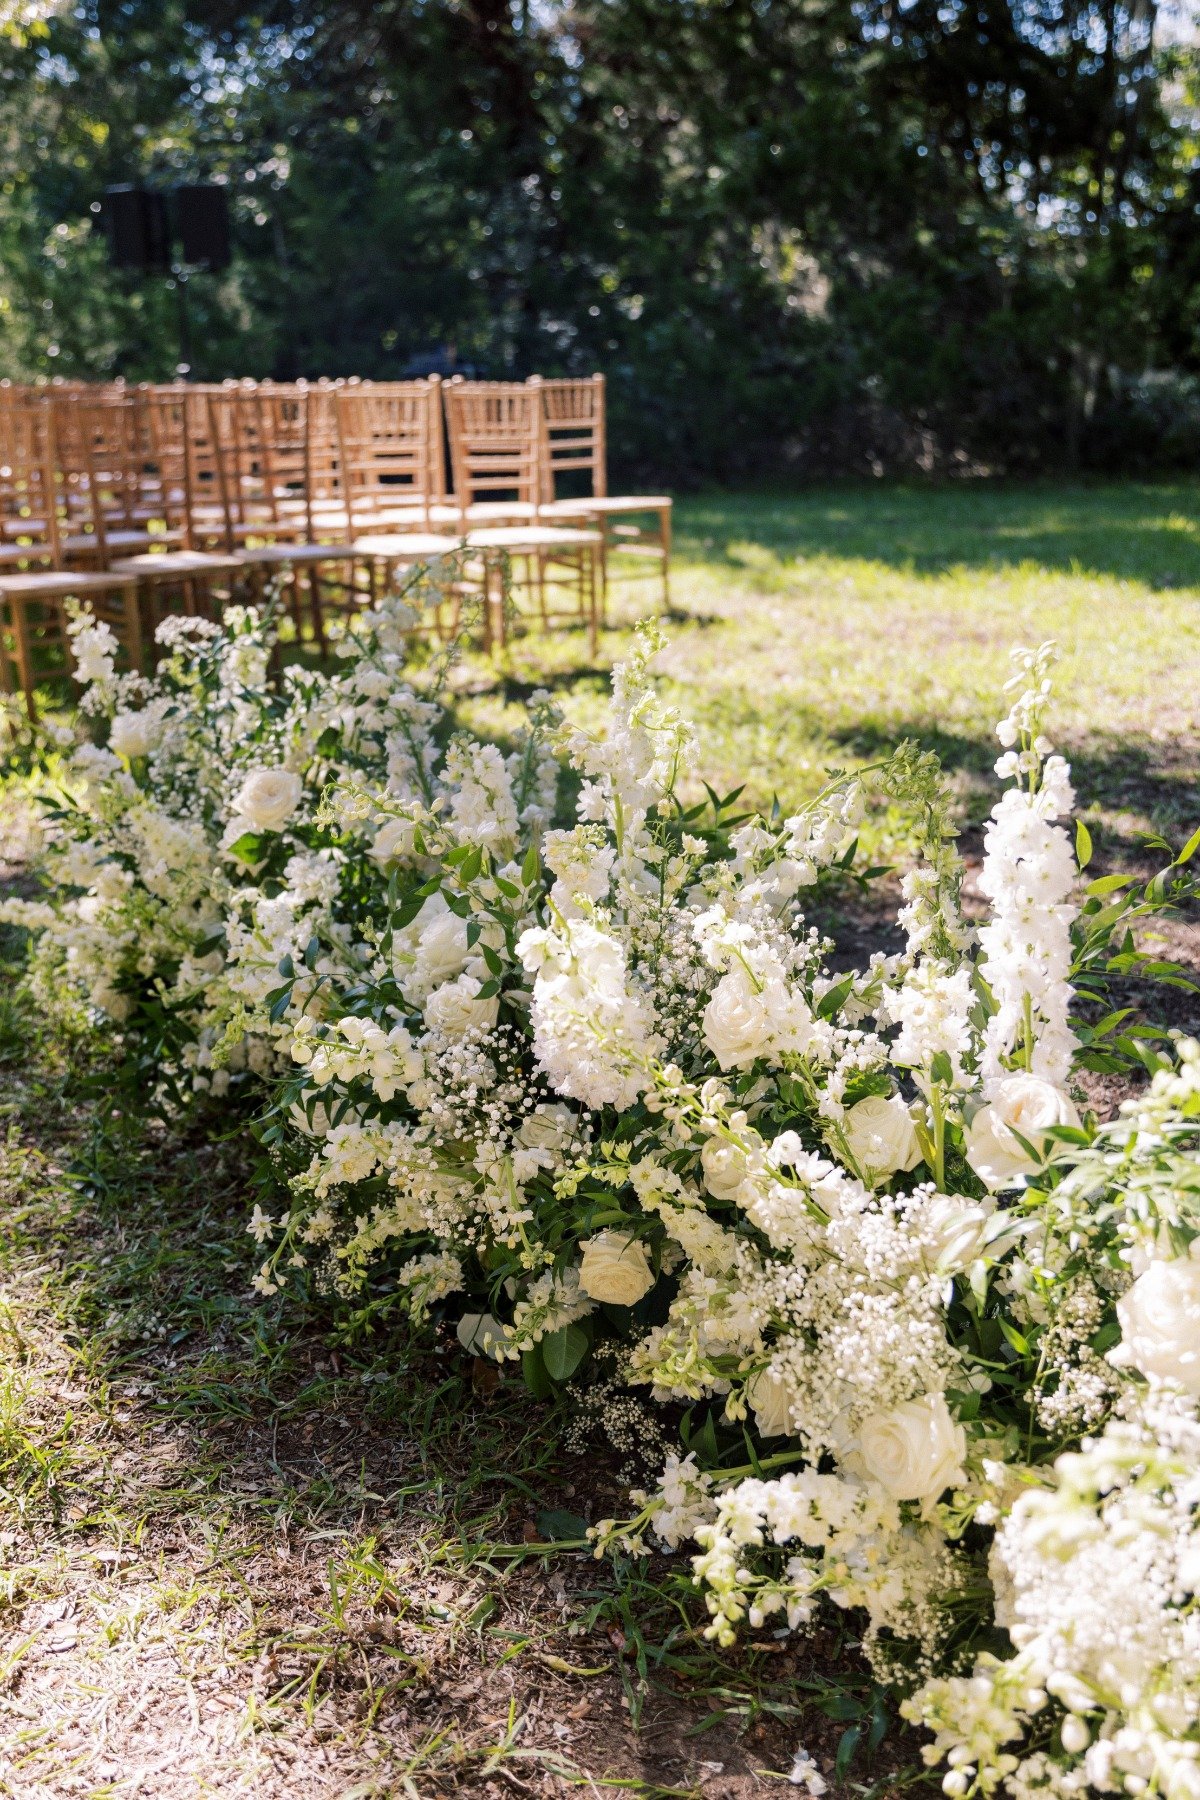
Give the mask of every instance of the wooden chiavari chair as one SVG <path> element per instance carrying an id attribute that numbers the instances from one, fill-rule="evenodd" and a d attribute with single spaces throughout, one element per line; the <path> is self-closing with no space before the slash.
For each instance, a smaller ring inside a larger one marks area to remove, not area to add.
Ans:
<path id="1" fill-rule="evenodd" d="M 528 383 L 451 381 L 444 389 L 455 503 L 467 529 L 466 544 L 486 555 L 493 566 L 502 559 L 511 571 L 513 595 L 531 594 L 544 628 L 561 619 L 585 622 L 594 655 L 599 621 L 599 560 L 603 534 L 591 529 L 539 521 L 543 446 L 538 379 Z M 503 641 L 507 626 L 503 608 L 494 608 L 493 636 Z M 568 603 L 564 609 L 554 598 L 565 586 Z"/>
<path id="2" fill-rule="evenodd" d="M 65 672 L 69 667 L 66 601 L 85 600 L 99 618 L 110 625 L 130 666 L 141 669 L 145 656 L 137 579 L 124 573 L 67 568 L 64 547 L 70 536 L 54 434 L 54 410 L 47 399 L 19 398 L 4 421 L 5 445 L 4 501 L 17 538 L 0 553 L 0 687 L 6 692 L 23 691 L 31 717 L 35 712 L 35 692 L 40 677 Z"/>
<path id="3" fill-rule="evenodd" d="M 62 458 L 73 523 L 72 533 L 63 541 L 66 554 L 114 574 L 134 579 L 143 591 L 152 624 L 169 610 L 216 615 L 241 566 L 238 557 L 195 548 L 192 542 L 189 474 L 186 451 L 176 460 L 168 453 L 169 421 L 157 418 L 157 434 L 147 432 L 145 454 L 135 424 L 135 407 L 127 396 L 116 400 L 74 397 L 54 404 L 55 421 L 64 420 L 70 432 L 71 454 Z M 132 508 L 145 505 L 152 492 L 157 516 L 154 529 L 136 530 L 129 523 Z M 152 459 L 167 456 L 166 479 Z M 182 483 L 183 501 L 175 500 Z"/>
<path id="4" fill-rule="evenodd" d="M 393 580 L 396 571 L 420 564 L 434 565 L 461 547 L 460 514 L 445 502 L 443 428 L 439 379 L 402 382 L 340 384 L 333 396 L 339 474 L 349 537 L 369 569 L 372 597 Z M 443 637 L 458 630 L 464 594 L 483 589 L 484 568 L 458 556 L 445 586 L 445 600 L 427 621 L 428 627 Z"/>
<path id="5" fill-rule="evenodd" d="M 656 560 L 661 564 L 662 602 L 669 606 L 669 569 L 672 521 L 672 499 L 664 495 L 612 495 L 608 494 L 605 378 L 598 373 L 587 379 L 533 378 L 541 395 L 542 469 L 542 503 L 539 516 L 545 520 L 578 521 L 600 529 L 603 539 L 603 573 L 606 585 L 608 553 L 613 550 Z M 556 478 L 560 475 L 586 479 L 592 492 L 585 497 L 556 497 Z M 648 530 L 635 522 L 640 517 L 654 516 L 657 528 Z"/>
<path id="6" fill-rule="evenodd" d="M 261 602 L 268 576 L 276 570 L 284 582 L 297 641 L 303 637 L 304 595 L 318 649 L 326 651 L 325 611 L 349 612 L 360 605 L 356 575 L 361 558 L 351 543 L 339 508 L 314 492 L 311 431 L 312 395 L 306 384 L 265 384 L 209 404 L 218 421 L 215 436 L 230 542 L 240 535 L 239 555 Z M 232 429 L 220 417 L 232 407 L 241 415 Z M 228 498 L 237 492 L 243 497 L 235 512 Z M 233 455 L 226 461 L 226 445 L 233 444 Z"/>

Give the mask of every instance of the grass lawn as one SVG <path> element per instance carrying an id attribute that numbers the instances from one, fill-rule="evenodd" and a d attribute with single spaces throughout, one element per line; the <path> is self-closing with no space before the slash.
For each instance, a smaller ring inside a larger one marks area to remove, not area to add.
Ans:
<path id="1" fill-rule="evenodd" d="M 20 946 L 11 933 L 0 946 L 0 1199 L 0 1795 L 36 1800 L 243 1795 L 274 1799 L 533 1795 L 752 1796 L 780 1793 L 797 1747 L 810 1749 L 840 1792 L 881 1793 L 910 1741 L 835 1778 L 837 1745 L 870 1736 L 870 1688 L 837 1631 L 715 1655 L 699 1636 L 696 1614 L 631 1571 L 527 1550 L 564 1514 L 601 1516 L 619 1505 L 617 1483 L 603 1455 L 572 1455 L 519 1383 L 472 1372 L 445 1346 L 339 1341 L 335 1314 L 253 1294 L 248 1192 L 237 1146 L 120 1115 L 88 1046 L 55 1041 L 18 987 Z M 1179 840 L 1200 818 L 1200 485 L 922 489 L 880 485 L 681 500 L 664 680 L 700 728 L 702 773 L 717 785 L 797 802 L 820 785 L 825 767 L 872 759 L 909 734 L 938 749 L 959 790 L 965 821 L 987 812 L 1008 646 L 1055 637 L 1063 647 L 1055 725 L 1108 858 L 1136 857 L 1138 834 L 1155 826 Z M 505 670 L 468 657 L 457 677 L 463 717 L 502 730 L 531 686 L 553 686 L 571 717 L 599 719 L 610 667 L 641 604 L 621 593 L 594 667 L 580 632 L 519 641 Z M 901 848 L 905 821 L 880 812 L 867 831 L 872 847 Z"/>
<path id="2" fill-rule="evenodd" d="M 1000 714 L 1009 647 L 1055 638 L 1062 648 L 1053 733 L 1074 758 L 1080 799 L 1119 850 L 1151 826 L 1177 836 L 1197 820 L 1200 765 L 1200 484 L 1132 485 L 898 487 L 885 484 L 686 498 L 677 505 L 669 649 L 661 662 L 674 696 L 700 727 L 702 772 L 722 789 L 746 780 L 755 797 L 796 801 L 820 786 L 824 769 L 872 759 L 906 735 L 937 749 L 961 791 L 966 816 L 985 814 L 993 802 L 994 722 Z M 521 684 L 549 669 L 570 713 L 594 718 L 603 703 L 603 676 L 584 661 L 578 637 L 522 643 L 513 659 Z M 646 584 L 616 596 L 613 616 L 631 621 L 652 590 Z M 504 715 L 494 696 L 475 702 L 475 714 L 499 725 Z M 615 631 L 602 640 L 601 664 L 620 652 Z"/>

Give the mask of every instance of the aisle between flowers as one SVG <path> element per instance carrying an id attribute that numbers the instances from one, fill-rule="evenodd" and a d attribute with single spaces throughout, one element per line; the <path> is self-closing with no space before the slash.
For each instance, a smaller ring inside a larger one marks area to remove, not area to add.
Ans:
<path id="1" fill-rule="evenodd" d="M 825 1604 L 854 1612 L 871 1665 L 933 1737 L 947 1791 L 1200 1790 L 1200 1671 L 1195 1633 L 1196 1400 L 1200 1393 L 1200 1053 L 1107 1004 L 1112 983 L 1143 965 L 1130 927 L 1190 889 L 1195 838 L 1144 889 L 1115 877 L 1081 886 L 1088 834 L 1069 835 L 1070 771 L 1046 738 L 1052 647 L 1017 654 L 980 883 L 990 913 L 976 929 L 964 919 L 948 803 L 935 760 L 908 744 L 874 769 L 839 775 L 801 812 L 759 818 L 697 785 L 693 734 L 654 691 L 652 631 L 616 672 L 606 735 L 566 729 L 542 695 L 508 751 L 447 729 L 443 665 L 407 682 L 408 600 L 387 599 L 348 633 L 337 673 L 294 672 L 268 685 L 269 637 L 251 612 L 214 629 L 173 620 L 155 681 L 116 675 L 106 631 L 81 614 L 73 631 L 89 720 L 107 723 L 107 743 L 63 744 L 62 780 L 46 821 L 47 900 L 4 909 L 41 932 L 34 973 L 43 997 L 96 1012 L 164 1107 L 246 1104 L 265 1154 L 252 1229 L 265 1248 L 259 1287 L 312 1283 L 359 1309 L 404 1308 L 416 1327 L 450 1321 L 467 1351 L 518 1368 L 535 1395 L 567 1387 L 582 1431 L 599 1429 L 624 1453 L 657 1443 L 663 1467 L 620 1519 L 592 1528 L 598 1554 L 686 1546 L 718 1641 L 746 1628 L 801 1631 Z M 853 864 L 855 832 L 875 792 L 913 809 L 922 853 L 904 880 L 904 951 L 840 972 L 805 906 Z M 1115 1120 L 1097 1125 L 1077 1083 L 1086 1070 L 1134 1070 L 1151 1079 Z M 556 828 L 561 757 L 579 780 L 575 824 Z"/>

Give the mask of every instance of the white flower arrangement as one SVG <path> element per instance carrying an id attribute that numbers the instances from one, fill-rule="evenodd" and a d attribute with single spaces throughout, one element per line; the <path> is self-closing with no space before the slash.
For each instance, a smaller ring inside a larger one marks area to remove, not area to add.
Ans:
<path id="1" fill-rule="evenodd" d="M 1079 1793 L 1087 1785 L 1200 1797 L 1200 1649 L 1194 1639 L 1200 1376 L 1200 1047 L 1162 1048 L 1122 1010 L 1092 1021 L 1109 975 L 1138 966 L 1129 924 L 1185 890 L 1200 833 L 1144 893 L 1109 877 L 1080 891 L 1087 832 L 1069 837 L 1070 771 L 1044 737 L 1051 648 L 1019 654 L 997 773 L 1011 783 L 991 815 L 979 885 L 992 911 L 972 930 L 958 905 L 961 875 L 936 764 L 907 745 L 875 770 L 840 776 L 794 817 L 739 817 L 735 796 L 692 801 L 693 734 L 649 679 L 653 630 L 615 672 L 607 736 L 561 730 L 543 696 L 511 751 L 447 733 L 437 693 L 404 682 L 405 608 L 385 601 L 357 629 L 340 672 L 266 682 L 269 642 L 249 613 L 221 633 L 174 623 L 154 682 L 115 677 L 102 629 L 82 618 L 74 634 L 92 715 L 110 719 L 108 747 L 75 751 L 47 853 L 52 901 L 5 910 L 42 931 L 42 982 L 67 977 L 174 1095 L 256 1087 L 279 1203 L 255 1208 L 264 1293 L 300 1272 L 348 1297 L 374 1282 L 416 1321 L 444 1320 L 466 1353 L 518 1367 L 535 1394 L 590 1379 L 601 1346 L 628 1388 L 687 1413 L 685 1445 L 627 1519 L 595 1527 L 597 1550 L 695 1543 L 693 1570 L 720 1642 L 770 1620 L 801 1629 L 822 1601 L 862 1611 L 871 1663 L 933 1732 L 947 1792 Z M 904 880 L 904 951 L 839 971 L 801 904 L 827 872 L 847 868 L 872 783 L 917 809 L 924 856 Z M 1079 1072 L 1126 1067 L 1153 1073 L 1147 1093 L 1102 1128 L 1087 1111 Z M 555 829 L 556 739 L 581 780 L 574 826 Z M 1014 1656 L 978 1653 L 1007 1630 Z"/>

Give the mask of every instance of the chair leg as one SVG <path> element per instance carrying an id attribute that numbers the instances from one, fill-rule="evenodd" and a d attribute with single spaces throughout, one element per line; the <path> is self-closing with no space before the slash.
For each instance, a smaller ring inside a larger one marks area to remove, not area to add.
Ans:
<path id="1" fill-rule="evenodd" d="M 139 586 L 135 581 L 127 584 L 120 591 L 128 641 L 126 647 L 131 667 L 139 673 L 145 673 L 145 653 L 141 623 Z"/>
<path id="2" fill-rule="evenodd" d="M 309 607 L 318 653 L 322 658 L 326 657 L 328 650 L 324 616 L 323 598 L 316 568 L 314 565 L 310 570 Z M 297 623 L 297 638 L 302 634 Z"/>
<path id="3" fill-rule="evenodd" d="M 603 623 L 607 629 L 608 556 L 608 527 L 603 517 L 599 523 L 599 533 L 600 539 L 598 565 L 599 604 Z"/>
<path id="4" fill-rule="evenodd" d="M 588 617 L 589 653 L 594 663 L 598 653 L 599 619 L 600 590 L 597 579 L 597 556 L 594 546 L 586 546 L 582 554 L 581 573 L 586 569 L 586 588 L 588 599 Z"/>
<path id="5" fill-rule="evenodd" d="M 35 687 L 26 603 L 20 597 L 10 597 L 7 603 L 9 608 L 18 680 L 25 697 L 27 711 L 31 721 L 36 721 L 37 711 L 34 691 Z"/>
<path id="6" fill-rule="evenodd" d="M 671 507 L 659 508 L 660 535 L 662 551 L 662 602 L 664 612 L 670 609 L 669 565 L 671 549 L 672 511 Z"/>

